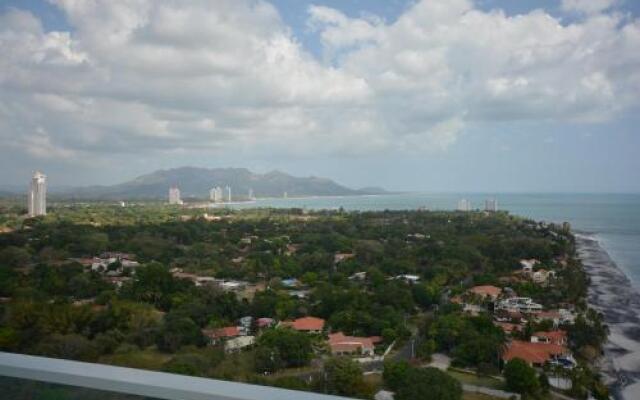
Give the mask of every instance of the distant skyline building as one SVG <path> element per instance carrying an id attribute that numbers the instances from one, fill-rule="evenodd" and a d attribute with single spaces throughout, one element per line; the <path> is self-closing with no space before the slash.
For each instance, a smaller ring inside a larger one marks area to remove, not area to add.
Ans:
<path id="1" fill-rule="evenodd" d="M 169 190 L 169 204 L 172 205 L 181 205 L 184 203 L 181 199 L 181 194 L 179 188 L 176 186 L 171 186 Z"/>
<path id="2" fill-rule="evenodd" d="M 498 210 L 498 203 L 497 199 L 487 199 L 485 202 L 485 211 L 492 212 L 497 212 Z"/>
<path id="3" fill-rule="evenodd" d="M 471 201 L 470 201 L 466 199 L 461 199 L 458 203 L 457 210 L 467 212 L 472 210 L 472 206 Z"/>
<path id="4" fill-rule="evenodd" d="M 42 216 L 46 215 L 46 175 L 37 170 L 31 179 L 28 197 L 28 215 L 31 217 Z"/>
<path id="5" fill-rule="evenodd" d="M 248 199 L 251 200 L 255 200 L 255 198 L 254 193 L 252 188 L 249 188 L 248 193 Z"/>
<path id="6" fill-rule="evenodd" d="M 222 187 L 218 186 L 216 186 L 210 190 L 210 200 L 215 203 L 221 203 L 224 201 L 223 198 L 223 191 Z"/>
<path id="7" fill-rule="evenodd" d="M 218 186 L 211 188 L 210 190 L 210 201 L 214 202 L 215 203 L 221 203 L 222 201 L 222 188 Z"/>
<path id="8" fill-rule="evenodd" d="M 227 201 L 230 202 L 232 201 L 232 198 L 231 187 L 229 186 L 226 187 L 227 193 Z"/>

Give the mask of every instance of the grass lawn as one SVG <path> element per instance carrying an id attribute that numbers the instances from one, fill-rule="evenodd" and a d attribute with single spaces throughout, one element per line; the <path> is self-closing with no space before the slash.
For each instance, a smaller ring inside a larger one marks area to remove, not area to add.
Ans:
<path id="1" fill-rule="evenodd" d="M 504 389 L 504 382 L 490 377 L 474 375 L 474 374 L 467 373 L 454 370 L 448 370 L 447 373 L 459 381 L 464 384 L 468 384 L 478 386 L 486 387 L 494 389 Z"/>
<path id="2" fill-rule="evenodd" d="M 154 349 L 146 349 L 120 354 L 103 355 L 99 361 L 100 363 L 144 369 L 155 370 L 160 370 L 165 362 L 167 362 L 173 355 L 162 353 Z"/>

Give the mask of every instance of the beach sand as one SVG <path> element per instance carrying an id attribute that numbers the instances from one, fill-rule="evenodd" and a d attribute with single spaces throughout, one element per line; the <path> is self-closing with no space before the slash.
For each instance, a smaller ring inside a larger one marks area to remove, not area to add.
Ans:
<path id="1" fill-rule="evenodd" d="M 633 400 L 640 399 L 640 294 L 632 285 L 628 278 L 616 265 L 594 236 L 582 234 L 576 234 L 578 253 L 591 280 L 588 296 L 588 301 L 591 306 L 603 314 L 604 318 L 610 329 L 609 340 L 605 347 L 606 359 L 603 360 L 601 367 L 605 380 L 610 386 L 613 395 L 616 399 Z"/>

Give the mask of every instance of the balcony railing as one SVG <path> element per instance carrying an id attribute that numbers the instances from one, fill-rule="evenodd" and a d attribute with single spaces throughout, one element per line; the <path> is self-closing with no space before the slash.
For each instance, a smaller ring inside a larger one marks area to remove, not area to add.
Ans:
<path id="1" fill-rule="evenodd" d="M 0 352 L 0 377 L 18 378 L 16 385 L 23 380 L 44 382 L 103 391 L 142 396 L 149 398 L 175 400 L 348 400 L 347 398 L 327 395 L 210 379 L 99 364 Z"/>

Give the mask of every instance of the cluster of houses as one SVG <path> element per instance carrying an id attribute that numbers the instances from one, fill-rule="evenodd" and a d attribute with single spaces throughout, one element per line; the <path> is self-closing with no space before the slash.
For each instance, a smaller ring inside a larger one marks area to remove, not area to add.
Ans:
<path id="1" fill-rule="evenodd" d="M 201 331 L 208 340 L 209 344 L 214 345 L 223 344 L 225 352 L 235 352 L 253 345 L 258 335 L 265 329 L 274 327 L 281 328 L 287 328 L 313 335 L 324 335 L 327 325 L 325 319 L 309 316 L 292 320 L 281 321 L 277 323 L 273 318 L 259 318 L 254 320 L 251 316 L 240 318 L 237 326 L 231 326 L 214 329 L 205 329 Z M 382 343 L 382 338 L 378 336 L 366 337 L 347 336 L 342 332 L 329 333 L 325 344 L 332 355 L 347 356 L 361 356 L 370 357 L 374 356 L 376 346 Z"/>
<path id="2" fill-rule="evenodd" d="M 541 367 L 547 364 L 559 366 L 565 368 L 573 368 L 576 364 L 567 345 L 567 334 L 559 327 L 575 322 L 575 315 L 570 309 L 564 308 L 548 310 L 528 297 L 519 297 L 511 288 L 502 288 L 491 285 L 483 285 L 470 288 L 461 296 L 453 296 L 450 301 L 461 305 L 464 312 L 474 315 L 486 312 L 492 307 L 494 324 L 502 329 L 509 339 L 507 346 L 502 355 L 502 361 L 507 362 L 515 358 L 520 358 L 533 367 Z M 539 284 L 549 284 L 551 280 L 555 278 L 555 272 L 542 269 L 535 271 L 534 267 L 540 263 L 536 260 L 522 260 L 520 274 Z M 520 335 L 528 321 L 538 322 L 550 321 L 553 328 L 549 331 L 533 333 L 529 340 L 522 340 Z"/>
<path id="3" fill-rule="evenodd" d="M 98 256 L 89 258 L 72 258 L 67 261 L 76 262 L 82 265 L 88 270 L 101 274 L 105 280 L 119 287 L 125 282 L 131 280 L 131 276 L 135 275 L 136 271 L 141 265 L 137 260 L 134 254 L 118 252 L 104 252 Z"/>
<path id="4" fill-rule="evenodd" d="M 218 287 L 223 290 L 228 291 L 239 291 L 244 289 L 250 284 L 246 281 L 232 280 L 220 279 L 210 276 L 204 276 L 196 274 L 184 272 L 181 268 L 172 268 L 170 271 L 173 277 L 179 279 L 184 279 L 192 281 L 195 286 L 205 286 L 209 285 Z"/>
<path id="5" fill-rule="evenodd" d="M 504 278 L 504 282 L 513 282 L 530 281 L 538 285 L 547 286 L 552 285 L 556 277 L 556 273 L 554 270 L 550 270 L 540 267 L 541 264 L 539 260 L 533 259 L 522 259 L 520 263 L 521 268 L 513 273 L 511 277 Z"/>

